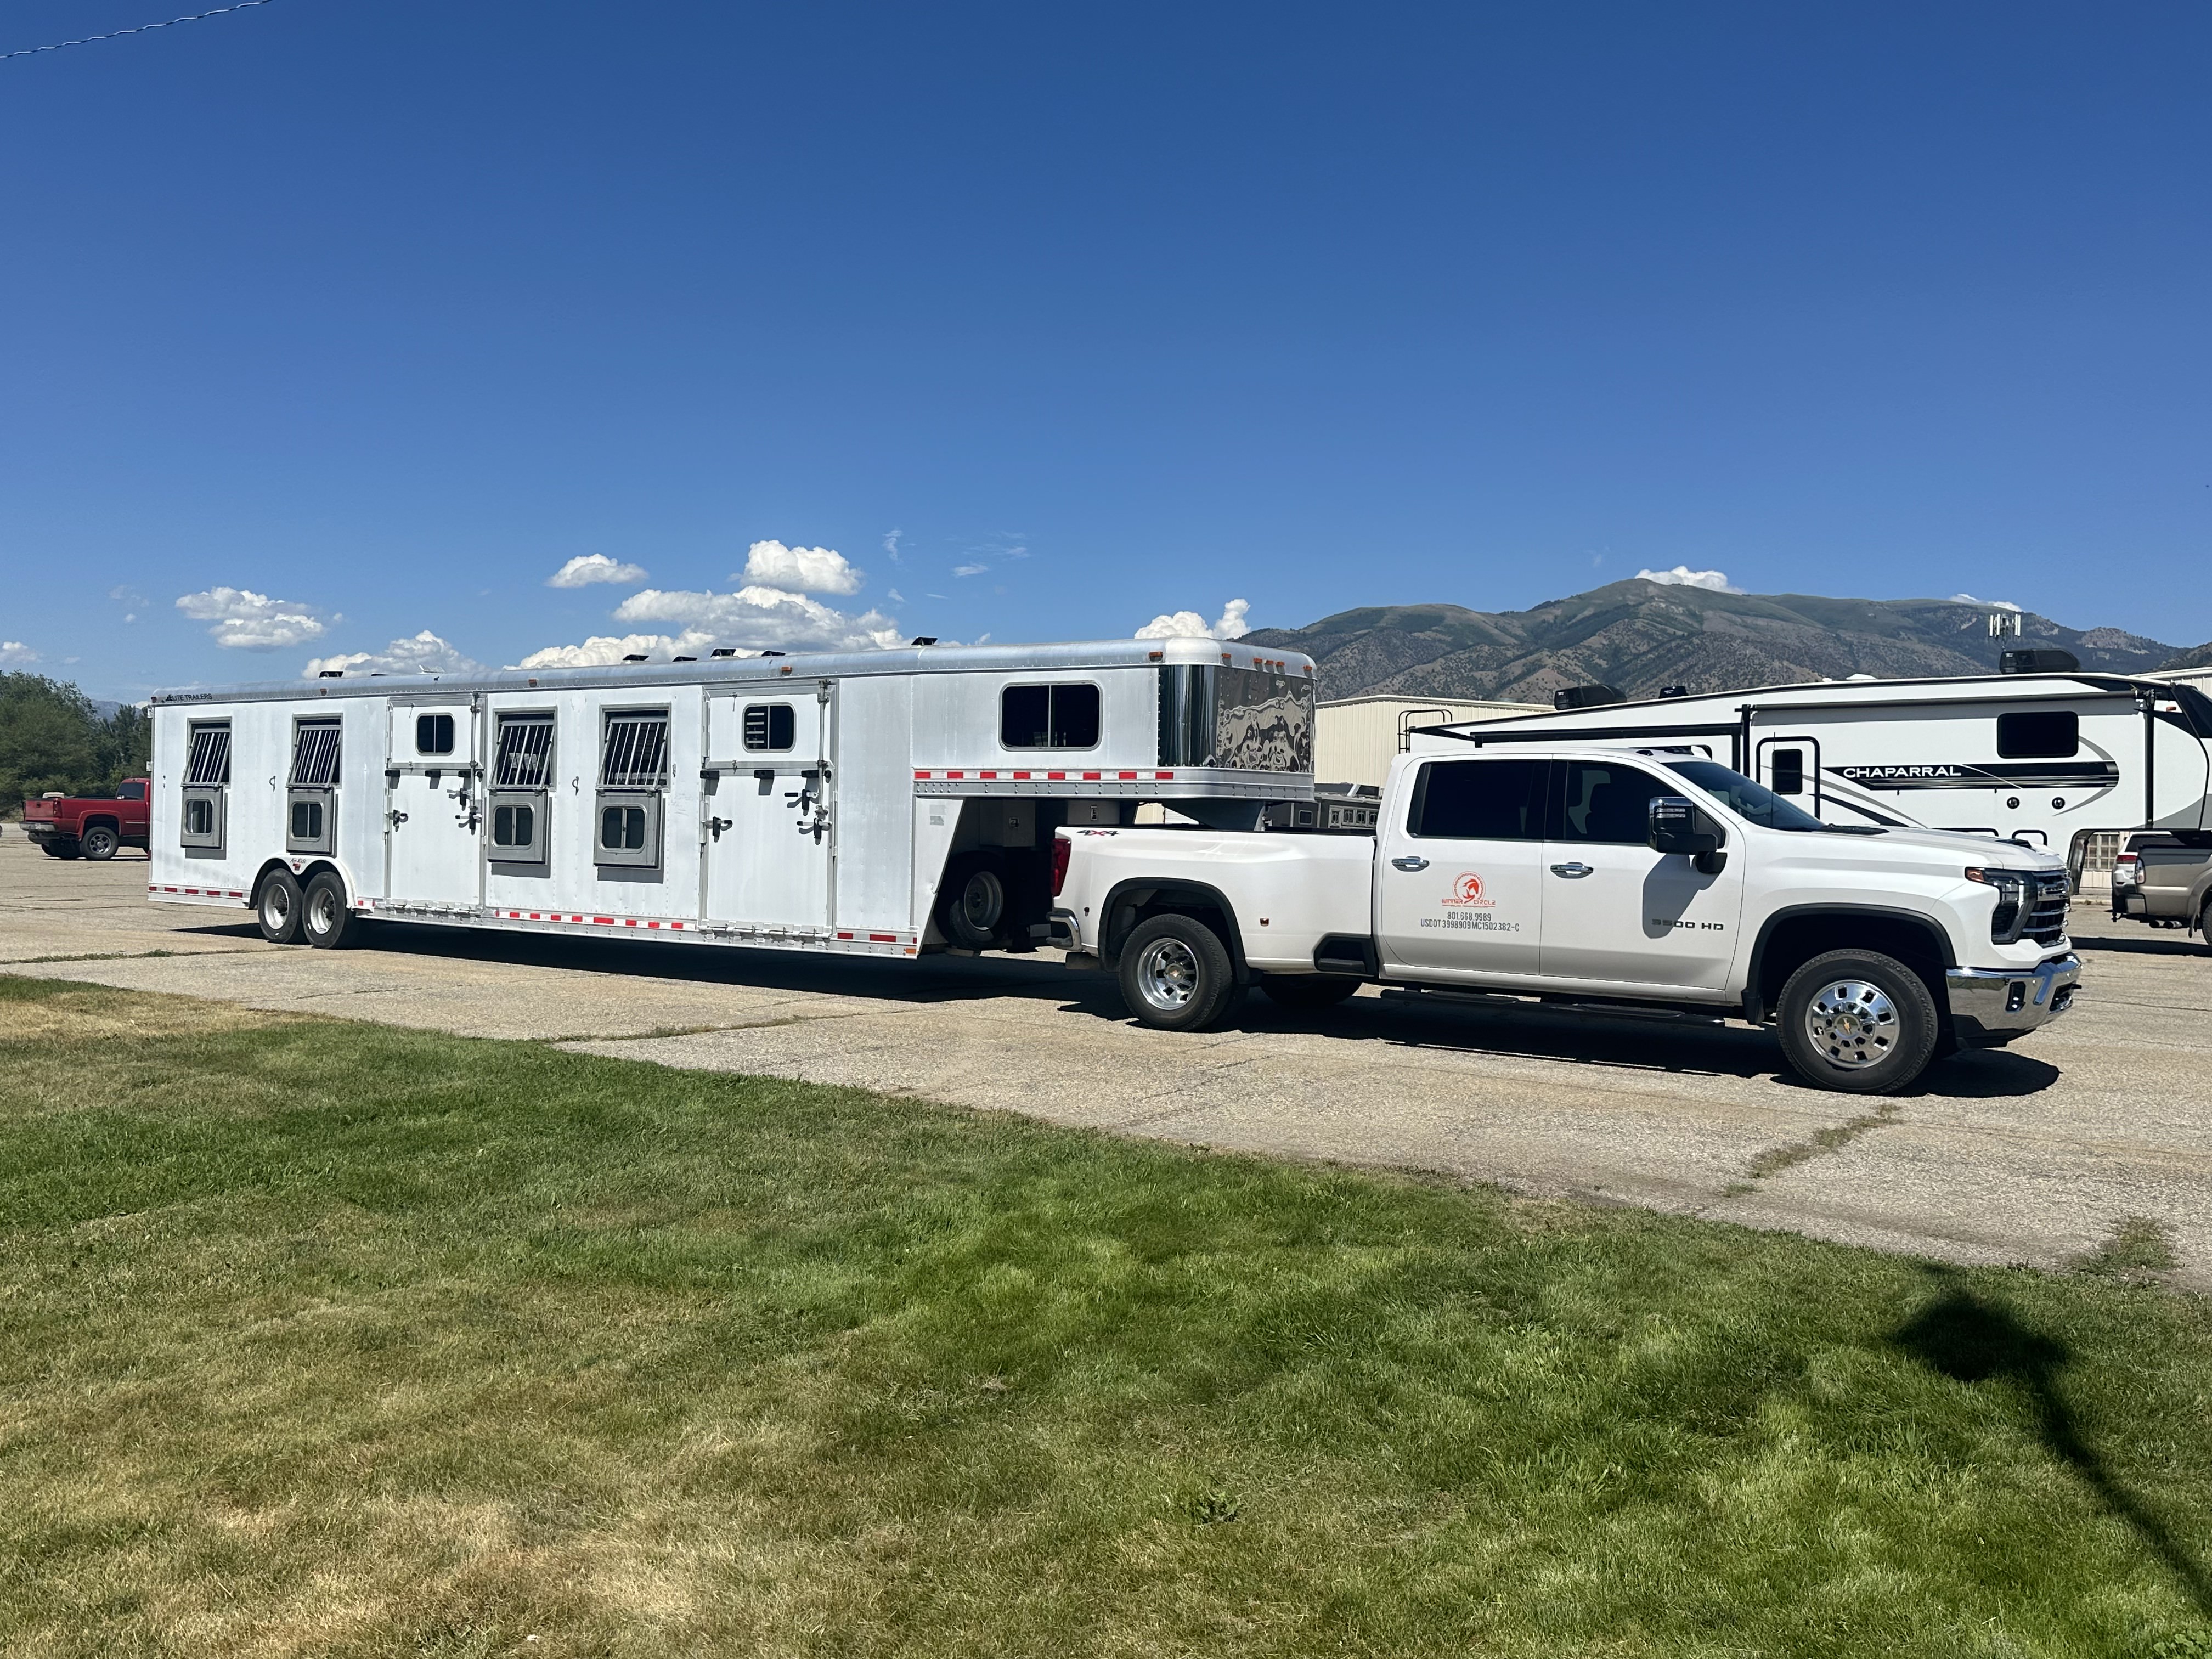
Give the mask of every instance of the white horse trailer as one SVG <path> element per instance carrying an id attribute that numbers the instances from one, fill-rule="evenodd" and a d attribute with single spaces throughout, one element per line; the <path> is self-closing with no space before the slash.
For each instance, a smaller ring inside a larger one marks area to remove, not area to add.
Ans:
<path id="1" fill-rule="evenodd" d="M 1046 931 L 1056 828 L 1129 823 L 1147 801 L 1220 828 L 1255 828 L 1270 802 L 1312 799 L 1313 664 L 1307 659 L 1189 639 L 787 655 L 458 676 L 369 677 L 164 693 L 155 698 L 153 900 L 253 908 L 267 937 L 343 944 L 359 919 L 913 957 L 935 947 L 1031 949 Z"/>
<path id="2" fill-rule="evenodd" d="M 2195 687 L 2094 672 L 2065 672 L 1932 679 L 1824 682 L 1727 693 L 1616 702 L 1479 723 L 1442 724 L 1415 732 L 1413 747 L 1451 749 L 1465 743 L 1589 741 L 1608 745 L 1693 749 L 1726 763 L 1834 823 L 1896 823 L 1986 833 L 2067 855 L 2078 875 L 2092 841 L 2141 827 L 2212 828 L 2212 701 Z"/>

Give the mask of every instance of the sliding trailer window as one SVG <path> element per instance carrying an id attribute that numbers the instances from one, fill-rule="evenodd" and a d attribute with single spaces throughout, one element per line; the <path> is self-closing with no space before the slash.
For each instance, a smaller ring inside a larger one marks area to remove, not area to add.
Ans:
<path id="1" fill-rule="evenodd" d="M 179 845 L 187 849 L 219 854 L 223 850 L 227 829 L 227 799 L 231 771 L 231 727 L 228 721 L 191 724 L 181 805 Z"/>
<path id="2" fill-rule="evenodd" d="M 1100 693 L 1098 686 L 1085 682 L 1007 686 L 1001 694 L 1001 745 L 1007 750 L 1079 750 L 1097 747 L 1100 733 Z"/>
<path id="3" fill-rule="evenodd" d="M 491 830 L 489 856 L 493 862 L 543 867 L 549 860 L 549 799 L 553 780 L 555 718 L 550 713 L 500 714 L 489 805 Z"/>
<path id="4" fill-rule="evenodd" d="M 657 868 L 661 862 L 662 812 L 669 777 L 668 711 L 611 711 L 605 714 L 595 828 L 595 862 L 601 866 Z"/>
<path id="5" fill-rule="evenodd" d="M 326 854 L 335 852 L 336 817 L 341 760 L 340 722 L 334 719 L 302 719 L 295 721 L 293 757 L 287 804 L 286 847 L 289 852 Z"/>

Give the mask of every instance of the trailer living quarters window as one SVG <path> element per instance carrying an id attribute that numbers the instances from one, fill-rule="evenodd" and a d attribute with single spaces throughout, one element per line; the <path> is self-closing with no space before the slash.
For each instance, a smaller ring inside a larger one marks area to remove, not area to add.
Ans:
<path id="1" fill-rule="evenodd" d="M 224 845 L 227 823 L 227 792 L 230 780 L 231 730 L 228 721 L 191 724 L 189 728 L 187 756 L 184 778 L 179 842 L 184 848 L 220 854 Z"/>
<path id="2" fill-rule="evenodd" d="M 295 722 L 295 745 L 288 804 L 286 846 L 291 853 L 329 854 L 335 850 L 335 820 L 341 756 L 341 726 L 336 719 L 302 719 Z"/>
<path id="3" fill-rule="evenodd" d="M 1159 762 L 1163 767 L 1216 768 L 1277 772 L 1311 771 L 1316 692 L 1312 681 L 1273 672 L 1212 665 L 1174 665 L 1161 668 L 1159 707 Z"/>
<path id="4" fill-rule="evenodd" d="M 489 806 L 492 829 L 490 859 L 498 864 L 545 866 L 549 849 L 546 798 L 552 781 L 554 716 L 548 712 L 500 715 Z"/>
<path id="5" fill-rule="evenodd" d="M 1997 748 L 2000 759 L 2071 758 L 2079 748 L 2079 715 L 2072 711 L 2022 711 L 1999 714 L 1997 718 Z"/>
<path id="6" fill-rule="evenodd" d="M 668 711 L 660 709 L 649 711 L 611 711 L 605 714 L 598 807 L 595 861 L 603 866 L 657 868 L 660 863 L 663 794 L 669 781 Z"/>
<path id="7" fill-rule="evenodd" d="M 791 750 L 795 745 L 795 713 L 788 703 L 750 704 L 744 708 L 742 719 L 742 738 L 744 748 L 750 752 L 781 752 Z"/>
<path id="8" fill-rule="evenodd" d="M 455 745 L 455 723 L 451 714 L 424 714 L 417 716 L 416 723 L 416 746 L 417 753 L 422 755 L 448 755 L 453 752 Z"/>
<path id="9" fill-rule="evenodd" d="M 1087 749 L 1097 746 L 1100 734 L 1100 695 L 1098 686 L 1085 682 L 1006 686 L 1001 697 L 1001 745 L 1007 749 Z"/>

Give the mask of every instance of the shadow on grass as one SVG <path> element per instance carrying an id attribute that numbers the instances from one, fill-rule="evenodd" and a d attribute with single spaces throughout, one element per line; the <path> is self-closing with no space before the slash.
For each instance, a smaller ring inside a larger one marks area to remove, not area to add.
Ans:
<path id="1" fill-rule="evenodd" d="M 1893 1334 L 1894 1345 L 1940 1375 L 1969 1384 L 1999 1379 L 2011 1380 L 2027 1394 L 2035 1413 L 2034 1430 L 2046 1449 L 2088 1486 L 2107 1510 L 2128 1524 L 2179 1581 L 2201 1615 L 2212 1618 L 2212 1577 L 2145 1502 L 2123 1484 L 2083 1435 L 2058 1386 L 2058 1375 L 2071 1358 L 2064 1345 L 2024 1325 L 2007 1310 L 1979 1299 L 1936 1270 L 1945 1291 Z"/>

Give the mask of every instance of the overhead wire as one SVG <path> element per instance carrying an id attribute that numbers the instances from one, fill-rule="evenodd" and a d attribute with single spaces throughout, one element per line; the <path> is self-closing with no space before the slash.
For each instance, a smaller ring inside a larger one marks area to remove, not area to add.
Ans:
<path id="1" fill-rule="evenodd" d="M 35 47 L 0 53 L 0 61 L 55 52 L 71 46 L 117 39 L 214 17 L 270 3 L 273 0 L 235 0 L 234 3 L 210 10 L 164 21 Z"/>

